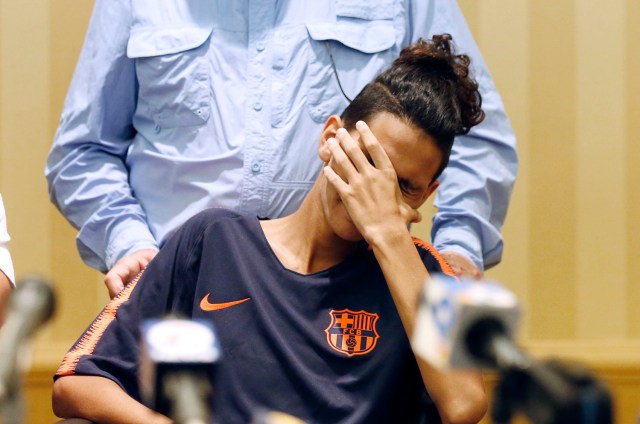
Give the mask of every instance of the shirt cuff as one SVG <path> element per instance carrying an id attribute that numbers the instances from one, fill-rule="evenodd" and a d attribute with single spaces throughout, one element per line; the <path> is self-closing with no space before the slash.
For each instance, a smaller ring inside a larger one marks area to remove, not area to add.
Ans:
<path id="1" fill-rule="evenodd" d="M 77 247 L 84 262 L 93 268 L 106 273 L 121 258 L 136 251 L 144 249 L 154 249 L 158 250 L 158 245 L 150 232 L 146 223 L 133 219 L 129 219 L 111 227 L 112 229 L 108 232 L 103 230 L 99 233 L 88 225 L 83 226 L 76 241 Z"/>
<path id="2" fill-rule="evenodd" d="M 435 235 L 432 243 L 437 250 L 441 252 L 454 252 L 462 255 L 472 261 L 480 271 L 484 271 L 484 264 L 482 258 L 481 243 L 479 237 L 473 232 L 463 227 L 455 227 L 440 227 Z"/>

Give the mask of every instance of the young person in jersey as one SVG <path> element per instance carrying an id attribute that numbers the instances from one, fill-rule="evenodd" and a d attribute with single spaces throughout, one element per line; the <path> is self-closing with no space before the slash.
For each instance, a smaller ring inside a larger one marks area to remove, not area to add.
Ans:
<path id="1" fill-rule="evenodd" d="M 276 409 L 313 423 L 420 423 L 422 398 L 428 393 L 445 423 L 479 422 L 487 407 L 481 375 L 473 371 L 438 371 L 413 354 L 408 335 L 412 335 L 419 294 L 430 272 L 454 273 L 436 250 L 427 243 L 411 238 L 407 225 L 420 220 L 418 209 L 437 187 L 437 179 L 447 164 L 454 137 L 465 133 L 484 118 L 477 84 L 469 77 L 469 58 L 454 53 L 450 35 L 444 35 L 406 47 L 391 67 L 366 86 L 340 116 L 329 117 L 320 136 L 318 153 L 325 166 L 298 211 L 284 218 L 264 220 L 222 209 L 209 209 L 193 217 L 174 234 L 142 274 L 117 295 L 63 359 L 54 384 L 53 410 L 61 417 L 81 417 L 97 422 L 170 422 L 140 403 L 136 372 L 140 321 L 170 313 L 213 321 L 224 353 L 216 378 L 214 418 L 219 423 L 248 423 L 256 408 Z"/>

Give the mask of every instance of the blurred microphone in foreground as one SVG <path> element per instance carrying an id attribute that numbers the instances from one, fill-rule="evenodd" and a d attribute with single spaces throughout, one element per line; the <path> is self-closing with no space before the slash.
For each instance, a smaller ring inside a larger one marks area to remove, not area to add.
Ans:
<path id="1" fill-rule="evenodd" d="M 141 394 L 146 405 L 158 412 L 171 417 L 176 424 L 205 424 L 210 422 L 213 390 L 213 380 L 216 368 L 221 356 L 221 350 L 215 330 L 209 321 L 172 318 L 146 320 L 142 326 L 141 336 L 140 383 Z"/>
<path id="2" fill-rule="evenodd" d="M 434 276 L 425 285 L 420 302 L 418 315 L 412 342 L 415 352 L 436 367 L 482 368 L 498 371 L 500 377 L 495 390 L 492 417 L 494 423 L 508 423 L 516 412 L 521 412 L 535 424 L 608 424 L 612 423 L 611 398 L 606 387 L 584 367 L 555 360 L 539 362 L 530 357 L 513 342 L 520 313 L 515 295 L 495 282 L 487 281 L 480 282 L 467 280 L 457 281 L 444 276 Z"/>
<path id="3" fill-rule="evenodd" d="M 269 410 L 263 409 L 259 409 L 254 412 L 252 419 L 251 424 L 306 424 L 306 422 L 298 418 L 288 414 L 278 411 Z"/>
<path id="4" fill-rule="evenodd" d="M 26 356 L 20 353 L 24 345 L 38 328 L 53 316 L 55 302 L 53 289 L 43 278 L 36 276 L 27 276 L 17 283 L 16 288 L 10 296 L 6 320 L 0 331 L 0 406 L 4 424 L 21 423 L 23 419 L 23 404 L 20 389 L 20 371 L 24 365 L 20 360 Z"/>

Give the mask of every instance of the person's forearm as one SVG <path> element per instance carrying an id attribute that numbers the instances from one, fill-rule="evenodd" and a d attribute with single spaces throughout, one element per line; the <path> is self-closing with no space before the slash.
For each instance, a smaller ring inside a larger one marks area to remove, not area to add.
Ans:
<path id="1" fill-rule="evenodd" d="M 383 272 L 407 335 L 410 339 L 413 334 L 421 290 L 429 275 L 408 232 L 398 231 L 397 237 L 386 237 L 383 242 L 371 246 Z M 429 364 L 417 357 L 418 364 L 424 384 L 434 401 L 445 424 L 477 423 L 487 411 L 487 402 L 481 373 L 470 371 L 440 371 L 433 368 Z"/>
<path id="2" fill-rule="evenodd" d="M 408 335 L 413 334 L 419 296 L 423 286 L 429 275 L 419 255 L 407 229 L 401 226 L 393 237 L 386 237 L 383 242 L 370 245 L 383 272 L 404 327 Z"/>
<path id="3" fill-rule="evenodd" d="M 103 377 L 93 376 L 82 376 L 74 375 L 59 378 L 54 384 L 53 393 L 53 409 L 56 416 L 63 418 L 84 418 L 96 423 L 127 424 L 141 423 L 158 424 L 166 424 L 171 423 L 170 419 L 153 411 L 132 398 L 113 381 Z"/>
<path id="4" fill-rule="evenodd" d="M 488 401 L 481 372 L 470 370 L 439 370 L 434 368 L 418 356 L 415 356 L 426 387 L 438 410 L 444 424 L 476 424 L 481 420 L 488 410 Z"/>

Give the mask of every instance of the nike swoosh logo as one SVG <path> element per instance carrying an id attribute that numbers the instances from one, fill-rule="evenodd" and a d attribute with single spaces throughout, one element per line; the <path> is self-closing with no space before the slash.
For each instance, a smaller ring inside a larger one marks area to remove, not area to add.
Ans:
<path id="1" fill-rule="evenodd" d="M 203 311 L 214 311 L 223 309 L 231 307 L 245 302 L 251 299 L 249 298 L 234 301 L 222 303 L 210 303 L 208 300 L 210 293 L 207 293 L 200 302 L 200 306 Z"/>

